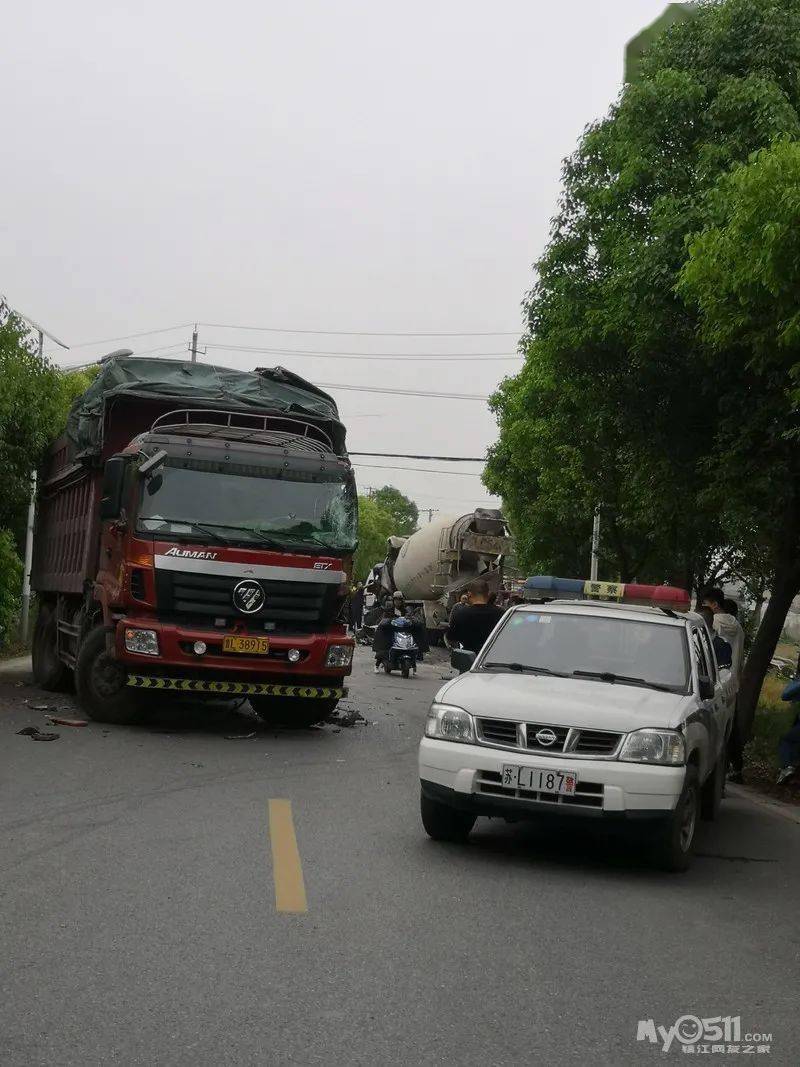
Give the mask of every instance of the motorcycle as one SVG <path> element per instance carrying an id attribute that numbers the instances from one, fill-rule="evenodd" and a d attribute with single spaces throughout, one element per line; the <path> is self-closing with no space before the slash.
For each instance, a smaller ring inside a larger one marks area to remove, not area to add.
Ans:
<path id="1" fill-rule="evenodd" d="M 386 674 L 390 674 L 393 669 L 400 669 L 403 678 L 408 678 L 412 672 L 416 674 L 418 660 L 420 656 L 420 649 L 414 634 L 414 623 L 403 615 L 391 620 L 391 643 L 383 658 L 383 668 Z"/>

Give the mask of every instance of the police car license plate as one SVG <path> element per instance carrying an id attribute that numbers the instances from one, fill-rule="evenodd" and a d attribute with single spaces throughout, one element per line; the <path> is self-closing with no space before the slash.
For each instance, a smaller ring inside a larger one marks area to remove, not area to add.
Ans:
<path id="1" fill-rule="evenodd" d="M 502 784 L 507 787 L 516 788 L 528 791 L 566 795 L 575 795 L 577 783 L 577 772 L 573 770 L 533 767 L 524 767 L 513 765 L 503 765 Z"/>
<path id="2" fill-rule="evenodd" d="M 260 637 L 241 637 L 225 636 L 223 640 L 222 648 L 223 652 L 234 652 L 248 654 L 267 654 L 269 651 L 269 639 Z"/>

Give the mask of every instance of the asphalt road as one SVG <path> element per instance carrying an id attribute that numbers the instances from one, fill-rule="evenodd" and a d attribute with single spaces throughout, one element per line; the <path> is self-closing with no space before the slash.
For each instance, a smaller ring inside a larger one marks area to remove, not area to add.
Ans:
<path id="1" fill-rule="evenodd" d="M 37 693 L 22 666 L 0 676 L 0 1064 L 15 1065 L 420 1064 L 492 1065 L 646 1063 L 664 1058 L 659 1045 L 636 1041 L 638 1019 L 669 1026 L 681 1016 L 741 1016 L 743 1032 L 773 1033 L 770 1063 L 795 1064 L 798 1046 L 800 824 L 739 797 L 726 800 L 719 823 L 702 827 L 696 865 L 683 877 L 657 873 L 621 843 L 573 827 L 557 833 L 481 819 L 466 847 L 430 843 L 419 824 L 415 752 L 427 706 L 446 668 L 426 663 L 412 680 L 372 675 L 368 654 L 360 651 L 347 704 L 365 714 L 370 725 L 280 733 L 259 731 L 253 739 L 228 740 L 253 726 L 225 709 L 168 710 L 154 705 L 153 722 L 138 728 L 56 727 L 60 739 L 45 744 L 15 733 L 27 724 L 44 728 L 44 713 L 28 706 L 41 700 L 68 709 L 71 701 Z"/>

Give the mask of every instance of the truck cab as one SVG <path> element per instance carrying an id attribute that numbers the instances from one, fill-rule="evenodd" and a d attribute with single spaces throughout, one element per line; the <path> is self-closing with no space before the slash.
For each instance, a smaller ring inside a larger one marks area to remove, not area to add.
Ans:
<path id="1" fill-rule="evenodd" d="M 676 609 L 676 590 L 654 587 L 649 605 L 638 586 L 634 602 L 588 599 L 546 599 L 512 608 L 504 616 L 477 657 L 455 650 L 454 663 L 466 671 L 440 689 L 431 707 L 419 756 L 423 824 L 432 838 L 464 839 L 478 816 L 602 820 L 644 827 L 663 867 L 684 870 L 691 860 L 697 817 L 715 818 L 723 792 L 727 742 L 732 728 L 736 683 L 730 671 L 718 668 L 709 632 L 701 616 Z"/>

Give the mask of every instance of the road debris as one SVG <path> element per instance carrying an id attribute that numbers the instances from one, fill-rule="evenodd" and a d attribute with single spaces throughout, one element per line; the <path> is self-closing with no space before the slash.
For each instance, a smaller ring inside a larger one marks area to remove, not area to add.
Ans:
<path id="1" fill-rule="evenodd" d="M 78 728 L 88 726 L 88 720 L 75 719 L 53 716 L 50 715 L 46 717 L 46 721 L 51 724 Z"/>
<path id="2" fill-rule="evenodd" d="M 257 736 L 255 732 L 245 734 L 229 735 L 225 735 L 225 740 L 246 740 L 253 739 Z"/>
<path id="3" fill-rule="evenodd" d="M 349 728 L 360 724 L 367 725 L 367 721 L 362 714 L 353 708 L 346 707 L 334 709 L 325 721 L 329 724 L 342 728 Z"/>
<path id="4" fill-rule="evenodd" d="M 42 712 L 56 712 L 58 709 L 53 705 L 37 703 L 36 704 L 30 703 L 26 700 L 25 702 L 30 710 Z"/>
<path id="5" fill-rule="evenodd" d="M 56 733 L 48 733 L 40 731 L 36 726 L 27 726 L 16 732 L 19 735 L 28 736 L 35 741 L 52 741 L 58 739 L 60 735 Z"/>

